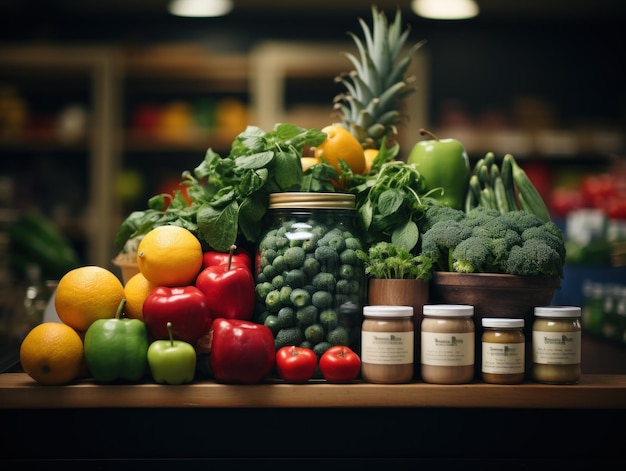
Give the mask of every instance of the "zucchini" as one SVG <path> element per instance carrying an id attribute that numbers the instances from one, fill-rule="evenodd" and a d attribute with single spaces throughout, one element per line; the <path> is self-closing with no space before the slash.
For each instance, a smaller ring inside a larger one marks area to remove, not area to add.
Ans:
<path id="1" fill-rule="evenodd" d="M 501 213 L 505 213 L 511 210 L 508 204 L 506 193 L 502 177 L 499 174 L 494 177 L 494 185 L 493 183 L 495 197 L 497 208 Z"/>
<path id="2" fill-rule="evenodd" d="M 501 167 L 501 175 L 507 202 L 510 211 L 516 210 L 520 209 L 517 199 L 517 194 L 513 177 L 512 161 L 514 157 L 510 154 L 505 154 Z"/>
<path id="3" fill-rule="evenodd" d="M 522 209 L 535 215 L 545 222 L 551 221 L 551 218 L 549 212 L 541 196 L 525 172 L 517 163 L 511 155 L 511 158 L 513 179 L 518 190 L 518 197 L 522 206 Z"/>

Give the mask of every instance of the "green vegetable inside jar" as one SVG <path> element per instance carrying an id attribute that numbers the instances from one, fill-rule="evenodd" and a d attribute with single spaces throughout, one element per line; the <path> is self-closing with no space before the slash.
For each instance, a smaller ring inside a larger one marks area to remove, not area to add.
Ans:
<path id="1" fill-rule="evenodd" d="M 345 345 L 359 353 L 362 310 L 366 297 L 366 277 L 362 262 L 356 253 L 364 247 L 356 225 L 355 197 L 351 194 L 334 193 L 284 192 L 270 195 L 266 228 L 258 242 L 255 266 L 255 285 L 257 304 L 253 320 L 269 327 L 274 334 L 277 349 L 289 345 L 303 346 L 313 349 L 319 358 L 332 345 Z"/>

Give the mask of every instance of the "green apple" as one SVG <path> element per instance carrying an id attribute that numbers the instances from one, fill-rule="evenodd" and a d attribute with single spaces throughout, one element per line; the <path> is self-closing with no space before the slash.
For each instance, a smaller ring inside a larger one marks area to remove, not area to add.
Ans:
<path id="1" fill-rule="evenodd" d="M 415 144 L 408 157 L 407 163 L 414 164 L 424 180 L 426 192 L 430 192 L 429 196 L 455 209 L 463 209 L 466 196 L 469 187 L 470 165 L 467 153 L 462 143 L 455 139 L 440 139 L 431 132 L 421 129 L 420 134 L 429 136 L 433 139 L 421 141 Z"/>
<path id="2" fill-rule="evenodd" d="M 195 375 L 197 356 L 195 349 L 190 343 L 180 340 L 174 340 L 172 332 L 172 323 L 168 321 L 167 326 L 169 334 L 169 340 L 157 340 L 152 342 L 148 348 L 147 357 L 150 370 L 154 381 L 160 384 L 168 384 L 175 385 L 187 383 L 191 383 Z"/>

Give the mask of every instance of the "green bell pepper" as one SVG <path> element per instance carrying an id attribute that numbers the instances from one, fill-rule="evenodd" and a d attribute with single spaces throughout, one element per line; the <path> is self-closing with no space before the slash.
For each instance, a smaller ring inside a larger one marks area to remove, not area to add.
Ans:
<path id="1" fill-rule="evenodd" d="M 89 371 L 96 381 L 103 382 L 112 382 L 118 380 L 124 380 L 137 383 L 147 372 L 148 365 L 147 356 L 149 341 L 147 330 L 143 321 L 136 319 L 122 318 L 121 314 L 126 300 L 122 299 L 114 318 L 100 319 L 92 323 L 85 334 L 84 347 L 84 356 Z"/>

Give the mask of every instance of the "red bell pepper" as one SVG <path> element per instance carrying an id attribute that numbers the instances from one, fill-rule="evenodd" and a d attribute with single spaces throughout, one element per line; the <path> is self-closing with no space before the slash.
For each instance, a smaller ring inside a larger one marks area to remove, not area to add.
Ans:
<path id="1" fill-rule="evenodd" d="M 223 252 L 211 250 L 204 252 L 203 257 L 202 269 L 206 268 L 210 266 L 225 264 L 229 263 L 236 265 L 242 265 L 252 270 L 251 258 L 248 252 L 233 245 L 229 252 Z"/>
<path id="2" fill-rule="evenodd" d="M 155 288 L 146 299 L 143 306 L 143 319 L 149 333 L 153 339 L 169 339 L 169 332 L 166 323 L 171 322 L 173 326 L 173 338 L 190 343 L 195 347 L 199 339 L 210 331 L 212 316 L 206 297 L 202 291 L 195 286 L 191 285 L 184 287 L 166 287 L 160 286 Z"/>
<path id="3" fill-rule="evenodd" d="M 247 384 L 255 384 L 261 382 L 271 371 L 274 365 L 276 352 L 274 338 L 270 329 L 266 326 L 249 321 L 236 319 L 214 319 L 212 329 L 212 338 L 209 363 L 212 374 L 216 380 L 224 383 Z"/>
<path id="4" fill-rule="evenodd" d="M 227 263 L 208 266 L 202 270 L 196 279 L 195 285 L 203 292 L 206 297 L 208 306 L 211 311 L 213 318 L 224 318 L 250 320 L 254 311 L 256 298 L 254 277 L 250 268 L 234 262 L 230 258 Z"/>

